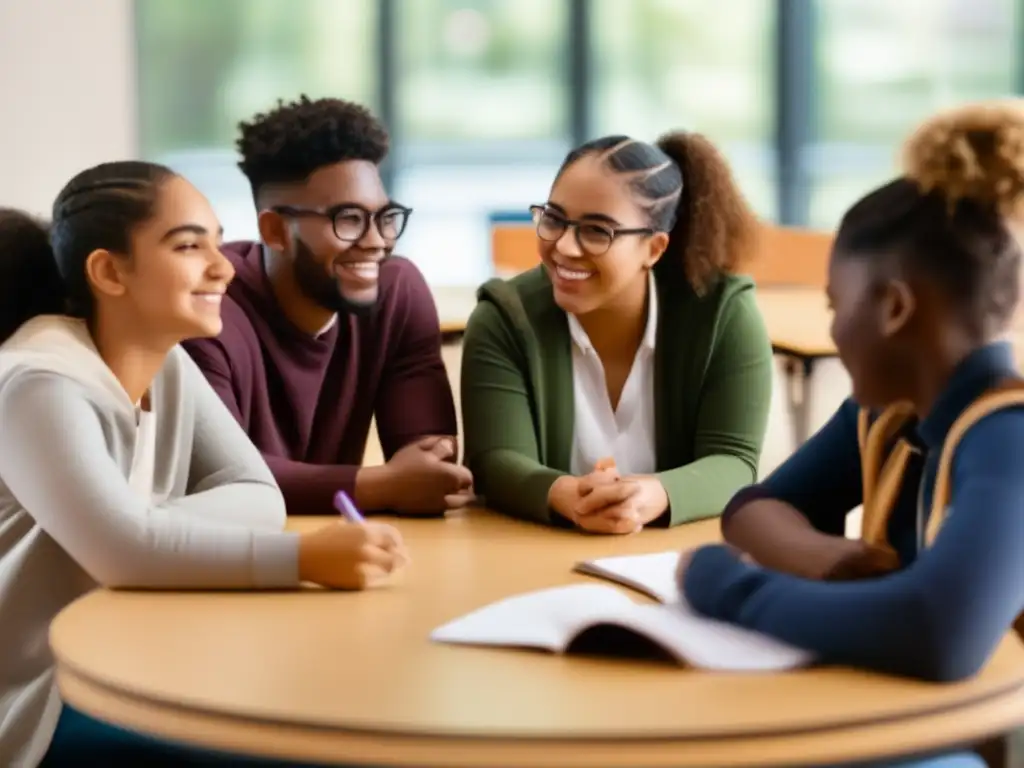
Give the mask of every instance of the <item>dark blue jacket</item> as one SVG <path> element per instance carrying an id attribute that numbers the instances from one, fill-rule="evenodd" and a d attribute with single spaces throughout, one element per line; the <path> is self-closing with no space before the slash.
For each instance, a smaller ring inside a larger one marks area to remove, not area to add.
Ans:
<path id="1" fill-rule="evenodd" d="M 818 653 L 822 662 L 845 664 L 937 681 L 954 681 L 977 673 L 1024 607 L 1024 407 L 1003 409 L 982 419 L 964 435 L 954 456 L 951 474 L 952 499 L 946 520 L 930 549 L 921 546 L 943 442 L 956 418 L 985 391 L 1018 375 L 1009 344 L 997 343 L 978 350 L 961 363 L 927 417 L 912 427 L 909 437 L 923 452 L 911 459 L 889 526 L 889 537 L 901 558 L 901 570 L 880 578 L 851 582 L 815 581 L 747 565 L 724 545 L 706 546 L 695 553 L 684 577 L 683 592 L 695 609 L 707 615 L 755 629 Z M 861 503 L 861 474 L 857 427 L 858 404 L 847 400 L 826 425 L 762 483 L 740 492 L 726 515 L 754 497 L 776 498 L 795 506 L 821 531 L 842 535 L 846 514 Z M 918 490 L 924 517 L 918 524 Z"/>

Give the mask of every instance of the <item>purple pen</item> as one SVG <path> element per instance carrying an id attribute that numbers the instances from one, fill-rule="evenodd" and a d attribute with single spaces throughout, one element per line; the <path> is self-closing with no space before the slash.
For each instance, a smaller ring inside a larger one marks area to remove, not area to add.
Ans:
<path id="1" fill-rule="evenodd" d="M 350 522 L 358 524 L 364 523 L 365 519 L 358 510 L 348 494 L 344 491 L 338 491 L 333 498 L 334 506 L 338 512 Z"/>

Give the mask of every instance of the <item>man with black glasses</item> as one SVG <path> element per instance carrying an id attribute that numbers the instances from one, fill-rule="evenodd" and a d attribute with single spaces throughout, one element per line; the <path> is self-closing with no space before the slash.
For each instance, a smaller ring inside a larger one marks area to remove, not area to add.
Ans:
<path id="1" fill-rule="evenodd" d="M 386 129 L 362 106 L 335 99 L 311 100 L 304 96 L 240 125 L 240 167 L 250 182 L 258 214 L 261 243 L 236 242 L 222 248 L 238 272 L 222 303 L 223 330 L 218 338 L 188 341 L 185 347 L 264 456 L 281 487 L 291 514 L 331 514 L 336 492 L 345 490 L 363 510 L 434 514 L 472 500 L 472 476 L 457 461 L 457 426 L 452 392 L 442 359 L 439 321 L 433 298 L 420 272 L 411 262 L 391 253 L 412 212 L 388 197 L 378 171 L 390 145 Z M 370 426 L 375 416 L 386 465 L 361 467 Z"/>

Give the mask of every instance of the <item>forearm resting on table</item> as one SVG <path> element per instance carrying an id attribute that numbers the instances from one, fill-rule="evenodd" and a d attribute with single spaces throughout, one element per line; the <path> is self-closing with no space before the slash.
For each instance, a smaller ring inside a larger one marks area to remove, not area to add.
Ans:
<path id="1" fill-rule="evenodd" d="M 718 516 L 740 488 L 750 483 L 754 478 L 754 470 L 749 462 L 739 457 L 725 454 L 713 454 L 702 457 L 690 464 L 655 474 L 668 495 L 668 514 L 662 519 L 670 526 Z"/>
<path id="2" fill-rule="evenodd" d="M 743 504 L 723 518 L 723 536 L 726 542 L 747 554 L 760 565 L 770 569 L 806 578 L 820 579 L 825 577 L 848 552 L 845 539 L 819 532 L 795 507 L 775 499 L 760 498 Z"/>
<path id="3" fill-rule="evenodd" d="M 381 512 L 392 509 L 395 499 L 394 491 L 395 471 L 387 464 L 370 466 L 348 465 L 325 465 L 309 464 L 267 455 L 266 460 L 283 492 L 290 515 L 329 515 L 335 513 L 333 502 L 335 494 L 343 490 L 351 496 L 359 508 L 367 512 Z"/>
<path id="4" fill-rule="evenodd" d="M 288 515 L 334 515 L 333 496 L 340 490 L 344 490 L 355 498 L 363 509 L 372 509 L 357 498 L 357 477 L 361 472 L 360 466 L 338 465 L 318 465 L 295 461 L 277 456 L 264 454 L 264 458 L 280 488 L 285 499 Z"/>
<path id="5" fill-rule="evenodd" d="M 476 491 L 481 496 L 488 507 L 514 517 L 539 522 L 553 522 L 548 496 L 554 482 L 567 473 L 544 466 L 535 460 L 506 449 L 493 449 L 467 457 L 467 465 L 473 474 Z"/>
<path id="6" fill-rule="evenodd" d="M 393 474 L 387 464 L 357 467 L 354 478 L 354 500 L 361 509 L 369 511 L 377 511 L 389 509 L 392 505 L 391 487 L 394 480 Z"/>

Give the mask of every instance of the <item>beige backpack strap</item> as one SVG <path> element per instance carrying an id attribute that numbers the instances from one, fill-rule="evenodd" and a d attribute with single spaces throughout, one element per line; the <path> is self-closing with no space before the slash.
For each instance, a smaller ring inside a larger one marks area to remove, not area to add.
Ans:
<path id="1" fill-rule="evenodd" d="M 964 434 L 981 419 L 1001 409 L 1024 405 L 1024 381 L 1013 381 L 985 393 L 972 403 L 955 421 L 945 439 L 939 461 L 931 510 L 926 531 L 925 540 L 926 546 L 930 546 L 942 525 L 951 499 L 950 473 L 955 451 Z"/>
<path id="2" fill-rule="evenodd" d="M 868 430 L 870 426 L 870 410 L 865 408 L 860 408 L 858 414 L 858 439 L 861 452 L 865 448 Z"/>
<path id="3" fill-rule="evenodd" d="M 889 518 L 899 492 L 904 471 L 912 451 L 908 444 L 901 439 L 887 457 L 886 448 L 914 412 L 910 403 L 898 403 L 888 408 L 870 425 L 867 409 L 862 409 L 858 415 L 858 435 L 861 451 L 863 509 L 862 522 L 862 540 L 876 546 L 888 546 L 887 529 Z"/>

